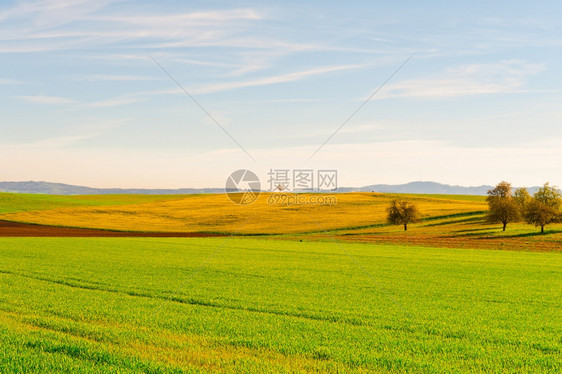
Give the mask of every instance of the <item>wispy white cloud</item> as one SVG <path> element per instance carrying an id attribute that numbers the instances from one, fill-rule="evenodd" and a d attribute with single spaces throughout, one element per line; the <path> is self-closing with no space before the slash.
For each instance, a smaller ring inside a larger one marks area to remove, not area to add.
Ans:
<path id="1" fill-rule="evenodd" d="M 89 134 L 84 134 L 82 135 L 67 135 L 52 137 L 24 144 L 13 146 L 22 149 L 22 148 L 29 149 L 42 149 L 47 150 L 57 148 L 66 147 L 80 142 L 89 139 L 93 136 Z"/>
<path id="2" fill-rule="evenodd" d="M 339 133 L 347 133 L 351 134 L 358 133 L 363 133 L 375 131 L 378 131 L 389 128 L 388 123 L 365 123 L 361 124 L 350 125 L 345 127 L 340 130 Z M 329 132 L 327 136 L 331 135 Z"/>
<path id="3" fill-rule="evenodd" d="M 112 107 L 117 106 L 126 105 L 143 101 L 143 99 L 139 98 L 124 98 L 120 97 L 122 98 L 117 98 L 108 100 L 95 102 L 84 104 L 83 105 L 87 107 L 97 108 L 108 107 Z"/>
<path id="4" fill-rule="evenodd" d="M 40 150 L 47 151 L 55 149 L 68 147 L 79 144 L 85 141 L 102 135 L 134 119 L 135 118 L 121 118 L 119 119 L 100 119 L 78 120 L 73 126 L 66 129 L 65 134 L 55 136 L 51 136 L 37 140 L 13 144 L 4 144 L 3 147 L 10 147 L 16 150 Z"/>
<path id="5" fill-rule="evenodd" d="M 364 68 L 370 65 L 342 65 L 338 66 L 325 67 L 284 74 L 244 81 L 236 81 L 204 85 L 192 88 L 187 84 L 184 85 L 187 90 L 194 94 L 206 94 L 234 90 L 240 88 L 260 86 L 283 83 L 298 81 L 313 76 L 332 73 L 333 72 L 356 69 Z M 182 89 L 176 87 L 160 89 L 141 91 L 134 92 L 130 94 L 121 96 L 126 104 L 128 99 L 135 100 L 138 98 L 147 98 L 152 96 L 185 94 Z M 306 102 L 323 101 L 314 99 L 281 99 L 277 100 L 263 100 L 263 102 Z"/>
<path id="6" fill-rule="evenodd" d="M 251 80 L 219 83 L 201 86 L 194 89 L 194 93 L 199 94 L 203 94 L 226 91 L 241 88 L 267 85 L 291 82 L 301 80 L 313 76 L 320 75 L 344 70 L 359 69 L 369 65 L 342 65 L 338 66 L 324 67 L 297 72 L 273 76 Z"/>
<path id="7" fill-rule="evenodd" d="M 517 92 L 524 86 L 530 76 L 534 75 L 545 69 L 544 65 L 515 60 L 511 60 L 490 64 L 471 64 L 450 69 L 442 74 L 432 77 L 406 80 L 392 84 L 374 99 L 380 99 L 392 97 L 445 97 Z"/>
<path id="8" fill-rule="evenodd" d="M 258 103 L 318 103 L 327 101 L 322 99 L 302 98 L 290 98 L 286 99 L 270 99 L 254 100 L 251 102 Z"/>
<path id="9" fill-rule="evenodd" d="M 128 54 L 120 53 L 111 53 L 106 51 L 103 53 L 96 54 L 86 53 L 69 53 L 66 55 L 70 58 L 77 58 L 89 60 L 96 60 L 109 61 L 113 63 L 118 62 L 122 62 L 125 64 L 130 65 L 131 61 L 150 61 L 150 58 L 144 52 L 140 53 L 126 53 Z"/>
<path id="10" fill-rule="evenodd" d="M 112 3 L 118 2 L 115 0 L 41 0 L 39 1 L 24 1 L 16 2 L 16 5 L 1 12 L 0 13 L 0 21 L 11 19 L 17 19 L 23 17 L 31 17 L 35 28 L 49 28 L 72 22 L 85 16 L 101 9 Z"/>
<path id="11" fill-rule="evenodd" d="M 193 45 L 210 44 L 227 46 L 235 38 L 236 30 L 245 27 L 245 22 L 261 20 L 262 15 L 253 9 L 234 9 L 190 12 L 142 13 L 137 9 L 131 13 L 114 13 L 110 15 L 101 11 L 110 4 L 121 1 L 111 0 L 45 0 L 34 2 L 23 2 L 0 13 L 0 21 L 12 21 L 0 26 L 2 33 L 0 37 L 6 43 L 0 48 L 1 52 L 21 52 L 57 50 L 80 46 L 104 45 L 125 40 L 130 43 L 135 42 L 166 43 L 183 41 Z"/>
<path id="12" fill-rule="evenodd" d="M 166 95 L 170 95 L 185 94 L 181 89 L 176 87 L 174 88 L 170 88 L 160 89 L 141 91 L 137 91 L 124 96 L 122 97 L 129 98 L 135 98 L 142 97 L 140 98 L 148 97 Z"/>
<path id="13" fill-rule="evenodd" d="M 119 97 L 102 101 L 83 103 L 73 99 L 64 97 L 52 96 L 37 95 L 35 96 L 18 96 L 19 99 L 30 103 L 52 105 L 70 105 L 70 109 L 74 110 L 86 107 L 95 108 L 111 107 L 131 104 L 145 100 L 144 98 L 138 97 Z"/>
<path id="14" fill-rule="evenodd" d="M 144 76 L 124 75 L 86 75 L 84 76 L 75 77 L 74 79 L 78 81 L 136 81 L 142 81 L 153 80 L 156 78 Z"/>
<path id="15" fill-rule="evenodd" d="M 0 78 L 0 85 L 18 84 L 20 84 L 23 82 L 12 79 Z"/>
<path id="16" fill-rule="evenodd" d="M 19 99 L 32 103 L 43 104 L 57 105 L 74 104 L 78 102 L 73 99 L 64 97 L 52 96 L 37 95 L 33 96 L 18 96 Z"/>
<path id="17" fill-rule="evenodd" d="M 192 25 L 213 25 L 227 21 L 234 20 L 259 20 L 263 18 L 261 14 L 255 10 L 251 9 L 234 9 L 230 10 L 203 11 L 177 14 L 172 13 L 156 15 L 128 15 L 108 16 L 104 15 L 100 16 L 91 16 L 86 18 L 93 20 L 120 23 L 126 23 L 138 25 L 145 27 L 166 27 L 189 24 Z"/>
<path id="18" fill-rule="evenodd" d="M 238 67 L 234 62 L 226 63 L 218 61 L 205 60 L 201 59 L 187 58 L 184 56 L 180 56 L 176 55 L 172 56 L 166 58 L 167 61 L 173 61 L 176 63 L 191 65 L 201 66 L 206 67 L 211 67 L 228 68 L 230 69 Z"/>
<path id="19" fill-rule="evenodd" d="M 74 134 L 78 133 L 83 136 L 94 137 L 119 127 L 128 122 L 135 120 L 135 117 L 119 118 L 115 119 L 111 118 L 98 118 L 89 118 L 78 121 L 68 128 L 68 132 Z"/>

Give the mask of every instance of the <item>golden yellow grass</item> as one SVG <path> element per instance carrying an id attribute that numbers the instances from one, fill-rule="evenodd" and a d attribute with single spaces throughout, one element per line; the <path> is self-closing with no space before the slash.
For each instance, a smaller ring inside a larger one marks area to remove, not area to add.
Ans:
<path id="1" fill-rule="evenodd" d="M 528 250 L 539 251 L 558 251 L 562 249 L 562 224 L 548 225 L 546 235 L 540 235 L 535 227 L 522 223 L 509 223 L 507 232 L 502 233 L 500 225 L 491 225 L 485 222 L 484 213 L 487 208 L 484 197 L 433 195 L 401 195 L 370 193 L 347 193 L 330 195 L 308 194 L 299 195 L 305 200 L 312 198 L 334 196 L 338 202 L 333 205 L 269 205 L 268 201 L 272 194 L 262 194 L 255 203 L 245 206 L 235 205 L 223 194 L 168 196 L 164 199 L 123 199 L 121 204 L 113 197 L 97 197 L 96 206 L 61 206 L 54 209 L 47 209 L 43 206 L 35 210 L 0 214 L 0 219 L 48 225 L 127 231 L 158 232 L 206 232 L 230 234 L 288 234 L 293 240 L 295 235 L 307 234 L 306 240 L 333 240 L 335 235 L 339 240 L 381 243 L 423 245 L 431 246 Z M 403 232 L 401 226 L 385 225 L 386 209 L 391 200 L 398 197 L 406 197 L 416 202 L 425 221 L 410 226 L 408 232 Z"/>
<path id="2" fill-rule="evenodd" d="M 338 199 L 335 205 L 294 205 L 288 206 L 267 204 L 271 194 L 261 194 L 258 200 L 251 205 L 243 206 L 233 204 L 225 194 L 183 196 L 173 200 L 113 206 L 79 207 L 68 207 L 46 210 L 11 213 L 0 215 L 0 219 L 48 225 L 130 231 L 161 232 L 207 232 L 253 234 L 291 234 L 360 227 L 384 224 L 388 204 L 397 195 L 372 193 L 347 193 L 330 195 Z M 464 200 L 460 198 L 449 198 L 414 195 L 408 197 L 416 202 L 424 218 L 486 211 L 486 205 L 483 199 Z M 300 195 L 306 200 L 319 195 Z"/>

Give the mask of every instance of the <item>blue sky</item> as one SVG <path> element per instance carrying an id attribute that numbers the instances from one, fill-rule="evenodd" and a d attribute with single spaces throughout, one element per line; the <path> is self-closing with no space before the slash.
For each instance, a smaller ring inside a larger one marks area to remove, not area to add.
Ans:
<path id="1" fill-rule="evenodd" d="M 440 1 L 417 2 L 358 1 L 354 2 L 182 1 L 47 0 L 43 1 L 3 1 L 0 5 L 0 180 L 40 180 L 105 187 L 222 187 L 230 171 L 248 167 L 264 178 L 270 168 L 338 169 L 340 186 L 357 186 L 379 183 L 401 183 L 419 179 L 466 185 L 494 184 L 505 178 L 517 185 L 536 185 L 548 181 L 562 186 L 562 110 L 559 104 L 562 94 L 562 4 L 556 2 L 478 1 L 461 3 Z M 409 56 L 414 56 L 309 162 L 305 161 Z M 148 52 L 256 159 L 252 160 L 149 58 Z"/>

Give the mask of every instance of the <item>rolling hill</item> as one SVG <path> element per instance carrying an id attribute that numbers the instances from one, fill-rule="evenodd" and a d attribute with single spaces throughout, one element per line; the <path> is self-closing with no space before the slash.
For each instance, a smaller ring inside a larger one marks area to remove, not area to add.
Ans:
<path id="1" fill-rule="evenodd" d="M 224 193 L 224 188 L 191 188 L 169 189 L 103 188 L 96 188 L 58 183 L 30 181 L 24 181 L 22 182 L 0 182 L 0 192 L 25 193 L 59 195 L 100 195 L 117 194 L 174 195 L 209 193 Z M 360 187 L 340 187 L 336 192 L 340 193 L 351 192 L 370 192 L 393 193 L 426 194 L 471 195 L 486 195 L 487 191 L 494 187 L 490 185 L 472 186 L 473 187 L 451 185 L 428 181 L 417 181 L 404 184 L 391 185 L 393 184 L 376 184 Z M 534 193 L 538 187 L 528 187 L 529 193 Z"/>

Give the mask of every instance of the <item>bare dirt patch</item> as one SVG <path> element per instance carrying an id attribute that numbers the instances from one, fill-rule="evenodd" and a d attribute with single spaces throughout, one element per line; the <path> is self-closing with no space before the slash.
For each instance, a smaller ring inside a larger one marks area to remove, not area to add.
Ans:
<path id="1" fill-rule="evenodd" d="M 0 237 L 211 237 L 222 236 L 217 234 L 194 232 L 141 232 L 117 231 L 93 229 L 73 228 L 54 226 L 50 226 L 22 223 L 0 220 Z"/>

